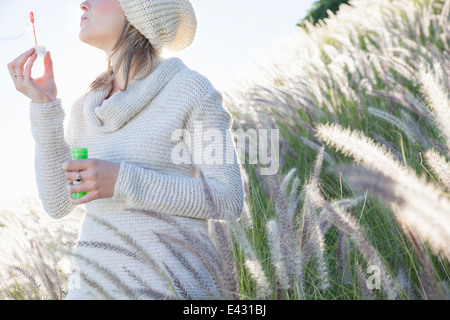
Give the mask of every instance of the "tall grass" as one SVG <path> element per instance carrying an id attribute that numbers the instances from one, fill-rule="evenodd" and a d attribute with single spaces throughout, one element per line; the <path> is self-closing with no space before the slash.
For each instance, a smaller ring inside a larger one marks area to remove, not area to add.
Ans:
<path id="1" fill-rule="evenodd" d="M 450 66 L 450 0 L 411 1 L 407 0 L 360 0 L 341 7 L 339 13 L 317 26 L 309 25 L 276 42 L 269 52 L 261 55 L 257 64 L 235 79 L 235 87 L 225 92 L 225 103 L 234 115 L 236 129 L 280 128 L 280 172 L 266 177 L 260 173 L 261 166 L 248 163 L 249 149 L 238 150 L 246 157 L 241 167 L 245 185 L 246 201 L 241 219 L 210 220 L 208 235 L 193 235 L 178 225 L 182 239 L 160 234 L 159 239 L 189 272 L 200 291 L 210 290 L 195 269 L 183 257 L 183 252 L 190 252 L 205 266 L 218 291 L 208 293 L 213 299 L 448 299 L 450 282 L 450 110 L 449 84 Z M 59 270 L 58 263 L 69 256 L 53 249 L 63 243 L 71 243 L 77 229 L 74 223 L 69 236 L 58 228 L 52 233 L 29 208 L 24 206 L 20 214 L 8 209 L 1 212 L 0 236 L 10 244 L 2 249 L 0 259 L 9 258 L 0 271 L 3 297 L 15 299 L 61 299 L 66 291 L 67 274 Z M 180 299 L 193 299 L 197 297 L 166 265 L 163 272 Z M 148 286 L 139 292 L 123 286 L 132 298 L 166 298 Z M 131 239 L 135 252 L 130 253 L 154 266 L 151 256 Z M 150 217 L 177 226 L 173 218 L 148 210 L 141 210 Z M 217 210 L 212 197 L 207 198 L 213 217 Z M 96 244 L 107 250 L 121 250 L 104 244 Z M 122 279 L 109 278 L 120 287 Z M 67 222 L 53 222 L 59 226 L 67 226 Z M 114 298 L 104 291 L 105 298 Z M 96 280 L 86 278 L 94 285 Z"/>
<path id="2" fill-rule="evenodd" d="M 35 299 L 62 299 L 68 291 L 68 280 L 71 273 L 75 271 L 72 266 L 71 256 L 65 255 L 59 248 L 73 245 L 78 237 L 78 230 L 83 211 L 77 208 L 71 216 L 60 220 L 53 220 L 46 216 L 38 199 L 32 198 L 24 198 L 21 202 L 3 204 L 0 210 L 0 240 L 2 244 L 0 248 L 0 299 L 22 299 L 26 300 Z"/>
<path id="3" fill-rule="evenodd" d="M 262 55 L 257 67 L 236 78 L 236 89 L 226 97 L 236 116 L 237 126 L 245 130 L 252 128 L 280 128 L 282 168 L 278 178 L 259 176 L 259 166 L 245 165 L 251 181 L 257 181 L 248 194 L 249 206 L 256 227 L 248 231 L 260 253 L 262 261 L 272 261 L 264 266 L 276 294 L 270 298 L 343 299 L 377 298 L 398 299 L 435 299 L 448 298 L 450 233 L 449 178 L 449 89 L 450 59 L 449 19 L 450 1 L 351 1 L 351 7 L 343 5 L 338 14 L 328 19 L 319 28 L 308 25 L 274 44 L 271 52 Z M 295 212 L 296 228 L 286 228 L 287 200 L 277 193 L 277 179 L 303 179 L 302 206 Z M 287 279 L 291 279 L 288 261 L 283 259 L 283 238 L 300 240 L 300 250 L 290 243 L 284 244 L 295 252 L 288 255 L 301 264 L 295 278 L 288 286 Z M 372 267 L 380 271 L 380 289 L 368 290 Z M 329 166 L 320 178 L 317 168 L 324 158 Z M 315 249 L 315 264 L 308 260 L 310 247 Z M 303 247 L 304 239 L 309 239 L 313 245 Z M 351 204 L 343 209 L 340 204 Z"/>

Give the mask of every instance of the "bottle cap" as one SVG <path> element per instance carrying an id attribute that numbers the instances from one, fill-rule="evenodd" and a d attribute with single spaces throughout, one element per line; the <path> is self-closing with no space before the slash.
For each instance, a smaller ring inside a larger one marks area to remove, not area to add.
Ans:
<path id="1" fill-rule="evenodd" d="M 88 157 L 88 149 L 86 148 L 72 148 L 72 158 L 75 159 L 87 159 Z"/>

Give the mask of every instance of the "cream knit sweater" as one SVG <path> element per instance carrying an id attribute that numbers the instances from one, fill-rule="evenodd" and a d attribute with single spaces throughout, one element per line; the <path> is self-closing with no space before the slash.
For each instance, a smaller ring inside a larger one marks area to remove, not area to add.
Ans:
<path id="1" fill-rule="evenodd" d="M 37 187 L 43 207 L 49 216 L 58 219 L 69 215 L 77 207 L 70 202 L 62 163 L 71 159 L 71 147 L 87 147 L 91 158 L 121 163 L 113 197 L 94 200 L 84 205 L 86 213 L 81 226 L 74 263 L 80 272 L 73 273 L 72 284 L 66 299 L 118 298 L 127 299 L 136 297 L 129 293 L 124 295 L 124 285 L 134 292 L 148 292 L 142 298 L 162 298 L 158 294 L 173 297 L 167 281 L 147 263 L 133 253 L 134 248 L 114 231 L 98 220 L 106 221 L 118 231 L 130 237 L 149 254 L 163 271 L 170 270 L 186 290 L 196 298 L 215 298 L 217 291 L 209 273 L 195 256 L 186 251 L 183 258 L 176 257 L 165 241 L 164 235 L 184 239 L 182 230 L 198 236 L 207 234 L 207 220 L 212 217 L 207 205 L 206 194 L 198 174 L 202 171 L 222 216 L 227 212 L 238 218 L 244 208 L 244 191 L 240 167 L 231 134 L 232 116 L 223 106 L 223 98 L 206 77 L 187 67 L 178 57 L 160 58 L 160 64 L 144 79 L 131 81 L 126 91 L 117 92 L 107 99 L 108 91 L 98 91 L 81 97 L 73 104 L 66 134 L 63 125 L 65 113 L 59 98 L 49 103 L 29 103 L 32 134 L 35 141 L 35 166 Z M 146 209 L 158 212 L 160 216 L 156 218 L 138 211 L 130 211 L 126 208 Z M 217 129 L 223 135 L 208 139 L 207 129 Z M 222 139 L 223 148 L 207 149 L 217 140 Z M 164 219 L 164 215 L 175 219 L 175 223 Z M 118 283 L 108 272 L 122 281 Z M 198 163 L 201 153 L 204 161 Z M 217 163 L 207 162 L 216 158 Z"/>

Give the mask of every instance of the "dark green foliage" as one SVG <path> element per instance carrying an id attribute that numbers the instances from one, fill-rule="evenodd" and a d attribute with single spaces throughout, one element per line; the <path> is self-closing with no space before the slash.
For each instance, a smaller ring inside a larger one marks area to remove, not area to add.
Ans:
<path id="1" fill-rule="evenodd" d="M 296 25 L 303 28 L 307 20 L 311 21 L 313 25 L 316 25 L 319 21 L 328 17 L 327 9 L 335 13 L 339 10 L 339 6 L 342 4 L 348 4 L 349 0 L 319 0 L 314 2 L 312 7 L 307 14 L 301 21 L 301 22 Z"/>

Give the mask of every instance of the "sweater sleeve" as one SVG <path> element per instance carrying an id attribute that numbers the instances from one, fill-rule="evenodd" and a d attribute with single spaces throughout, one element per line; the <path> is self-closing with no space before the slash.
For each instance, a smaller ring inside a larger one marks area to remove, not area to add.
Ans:
<path id="1" fill-rule="evenodd" d="M 76 206 L 70 200 L 66 186 L 67 182 L 64 171 L 61 167 L 63 162 L 71 159 L 71 153 L 69 144 L 65 139 L 63 122 L 65 115 L 62 105 L 62 101 L 58 98 L 52 102 L 46 103 L 40 103 L 30 102 L 30 111 L 31 129 L 35 144 L 35 157 L 34 162 L 36 183 L 40 200 L 46 213 L 52 218 L 57 219 L 64 217 L 73 211 Z M 67 134 L 71 130 L 68 126 Z"/>
<path id="2" fill-rule="evenodd" d="M 142 209 L 149 209 L 165 214 L 201 219 L 223 219 L 227 213 L 238 218 L 242 212 L 244 201 L 244 191 L 241 171 L 231 133 L 232 116 L 222 105 L 223 98 L 220 92 L 216 90 L 195 107 L 187 123 L 183 135 L 184 142 L 189 151 L 190 162 L 198 173 L 202 172 L 205 181 L 209 187 L 217 209 L 213 214 L 207 200 L 207 193 L 200 177 L 189 177 L 165 173 L 141 167 L 125 161 L 121 162 L 118 178 L 115 187 L 115 195 L 126 196 L 127 206 Z M 216 147 L 212 153 L 208 145 L 212 145 L 211 140 Z M 208 130 L 214 130 L 213 139 L 208 135 Z M 216 163 L 212 163 L 212 156 L 213 152 L 216 157 Z M 203 154 L 203 160 L 199 155 Z"/>

